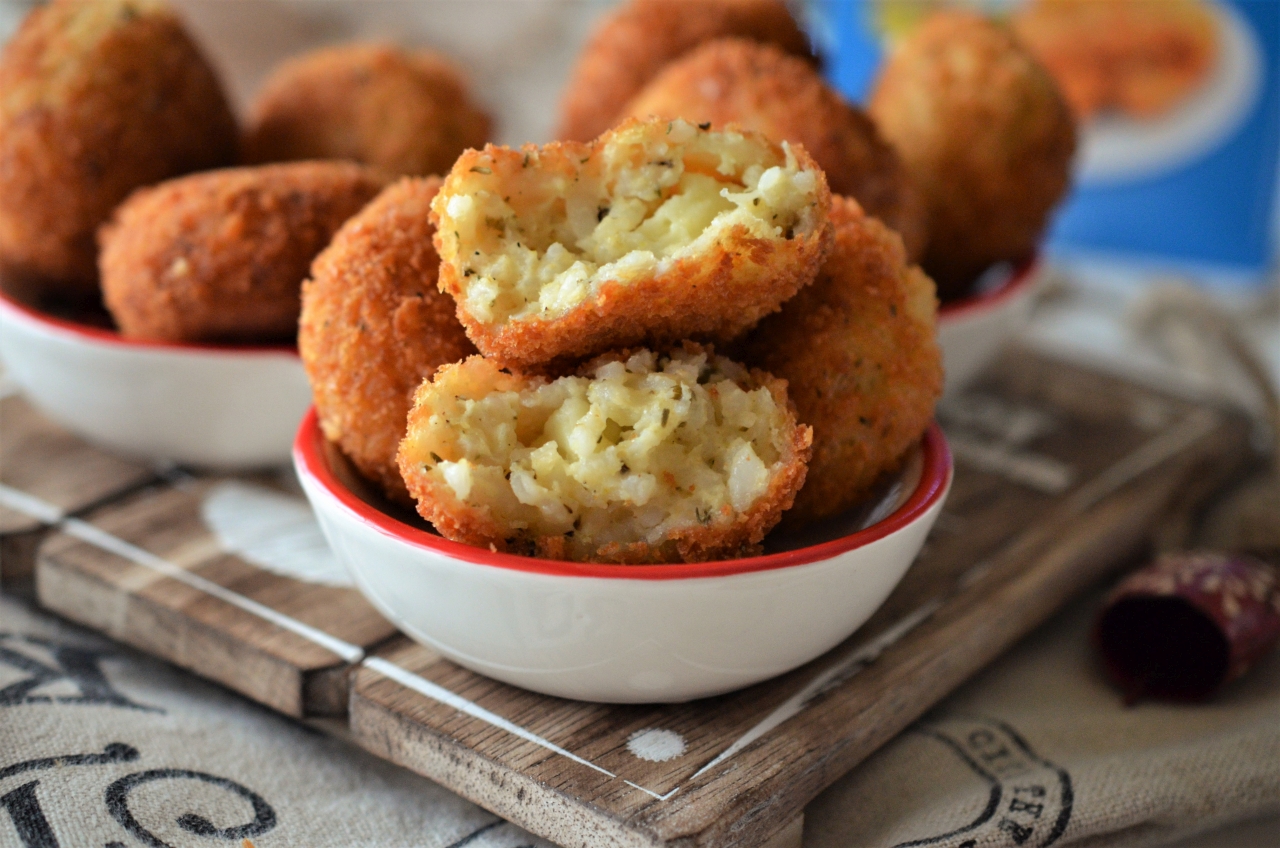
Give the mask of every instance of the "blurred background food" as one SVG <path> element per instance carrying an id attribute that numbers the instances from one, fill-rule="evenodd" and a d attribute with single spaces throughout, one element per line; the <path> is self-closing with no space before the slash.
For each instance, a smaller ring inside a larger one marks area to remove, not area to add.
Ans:
<path id="1" fill-rule="evenodd" d="M 384 181 L 378 173 L 349 162 L 317 161 L 247 168 L 222 169 L 188 176 L 139 190 L 120 206 L 101 234 L 103 298 L 123 336 L 154 340 L 196 342 L 290 341 L 296 336 L 302 283 L 314 256 L 327 245 L 338 228 L 378 193 Z"/>
<path id="2" fill-rule="evenodd" d="M 95 3 L 55 2 L 33 13 L 6 44 L 0 66 L 0 263 L 7 277 L 33 294 L 93 298 L 97 279 L 94 230 L 133 189 L 185 173 L 234 163 L 236 152 L 236 124 L 215 74 L 172 10 L 164 3 L 151 0 L 104 0 Z"/>
<path id="3" fill-rule="evenodd" d="M 922 266 L 936 279 L 942 298 L 963 296 L 988 267 L 1000 262 L 1023 263 L 1035 254 L 1052 212 L 1066 192 L 1075 145 L 1075 123 L 1053 79 L 1006 28 L 976 13 L 940 10 L 901 40 L 881 70 L 870 100 L 870 114 L 906 163 L 907 171 L 925 198 L 930 230 Z"/>
<path id="4" fill-rule="evenodd" d="M 720 37 L 737 36 L 774 45 L 788 53 L 812 59 L 810 43 L 783 0 L 634 0 L 619 4 L 599 22 L 578 57 L 561 97 L 561 120 L 555 136 L 566 139 L 588 141 L 616 123 L 626 103 L 668 63 L 705 42 Z"/>
<path id="5" fill-rule="evenodd" d="M 1216 17 L 1201 0 L 1164 0 L 1157 2 L 1100 3 L 1095 0 L 1036 0 L 1017 9 L 1011 19 L 1015 33 L 1057 80 L 1076 114 L 1087 121 L 1109 110 L 1141 119 L 1158 119 L 1205 83 L 1218 58 L 1219 39 Z"/>
<path id="6" fill-rule="evenodd" d="M 444 174 L 464 149 L 481 146 L 490 138 L 491 118 L 470 102 L 463 73 L 445 57 L 431 51 L 402 51 L 393 45 L 356 43 L 317 49 L 280 64 L 263 84 L 250 109 L 244 143 L 244 160 L 251 163 L 330 158 L 346 159 L 381 168 L 395 175 Z"/>

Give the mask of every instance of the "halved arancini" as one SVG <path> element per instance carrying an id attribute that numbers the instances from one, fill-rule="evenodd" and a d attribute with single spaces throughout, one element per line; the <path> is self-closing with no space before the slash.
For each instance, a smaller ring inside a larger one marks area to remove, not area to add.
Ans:
<path id="1" fill-rule="evenodd" d="M 419 388 L 398 457 L 401 472 L 422 516 L 447 538 L 496 550 L 567 560 L 628 563 L 702 561 L 759 553 L 759 543 L 787 509 L 804 480 L 811 441 L 811 428 L 797 423 L 782 381 L 689 343 L 662 354 L 643 349 L 610 353 L 582 366 L 576 374 L 555 379 L 505 371 L 481 356 L 442 368 Z"/>
<path id="2" fill-rule="evenodd" d="M 633 345 L 665 346 L 688 338 L 725 342 L 748 330 L 813 279 L 828 249 L 830 194 L 824 174 L 800 145 L 775 144 L 761 134 L 730 127 L 718 132 L 682 120 L 629 120 L 591 143 L 561 142 L 518 149 L 490 146 L 460 156 L 432 204 L 436 247 L 441 259 L 440 286 L 457 300 L 459 318 L 479 350 L 505 367 L 542 368 Z"/>

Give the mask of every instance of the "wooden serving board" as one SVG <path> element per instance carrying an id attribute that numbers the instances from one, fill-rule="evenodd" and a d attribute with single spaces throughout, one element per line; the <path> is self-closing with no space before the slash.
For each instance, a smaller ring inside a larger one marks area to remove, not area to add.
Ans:
<path id="1" fill-rule="evenodd" d="M 956 457 L 956 477 L 948 503 L 923 553 L 881 610 L 847 642 L 799 670 L 740 692 L 679 706 L 605 706 L 532 694 L 471 673 L 398 635 L 356 592 L 286 576 L 225 545 L 210 529 L 205 506 L 227 479 L 177 474 L 61 524 L 41 546 L 37 564 L 37 596 L 47 608 L 160 656 L 292 716 L 335 715 L 349 701 L 349 734 L 368 750 L 428 776 L 535 833 L 566 846 L 798 846 L 806 803 L 1067 601 L 1141 550 L 1157 517 L 1188 480 L 1224 478 L 1248 456 L 1246 423 L 1226 413 L 1015 349 L 977 386 L 939 411 Z M 236 484 L 279 487 L 279 481 L 260 479 Z"/>
<path id="2" fill-rule="evenodd" d="M 957 472 L 950 499 L 924 552 L 873 619 L 844 644 L 799 670 L 737 693 L 680 705 L 612 706 L 569 701 L 525 692 L 463 669 L 403 638 L 363 663 L 353 685 L 350 718 L 354 738 L 369 750 L 427 776 L 534 832 L 565 846 L 731 846 L 798 845 L 804 805 L 1082 590 L 1140 551 L 1153 523 L 1191 474 L 1202 478 L 1229 473 L 1247 455 L 1245 426 L 1219 412 L 1018 351 L 1008 355 L 983 383 L 940 412 L 956 456 Z"/>
<path id="3" fill-rule="evenodd" d="M 238 498 L 252 510 L 264 495 L 281 487 L 271 478 L 194 477 L 180 474 L 87 514 L 83 521 L 67 522 L 40 547 L 36 579 L 38 600 L 48 609 L 220 683 L 291 717 L 345 715 L 349 669 L 371 648 L 390 639 L 397 632 L 355 589 L 311 582 L 261 567 L 227 546 L 210 525 L 208 505 Z M 312 536 L 300 534 L 295 517 L 287 512 L 278 522 L 261 516 L 249 530 L 252 537 L 281 533 L 304 548 L 299 555 L 328 556 L 323 541 L 308 514 Z M 271 544 L 270 538 L 249 538 L 248 545 Z M 298 509 L 306 509 L 297 493 Z"/>
<path id="4" fill-rule="evenodd" d="M 15 387 L 0 379 L 0 590 L 17 594 L 29 594 L 37 548 L 53 523 L 65 515 L 75 515 L 154 480 L 156 474 L 145 464 L 119 458 L 89 444 L 49 421 L 20 396 Z"/>

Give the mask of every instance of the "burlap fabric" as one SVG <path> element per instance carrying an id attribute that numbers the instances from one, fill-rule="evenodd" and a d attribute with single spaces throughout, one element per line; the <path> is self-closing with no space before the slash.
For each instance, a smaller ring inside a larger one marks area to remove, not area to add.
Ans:
<path id="1" fill-rule="evenodd" d="M 301 848 L 433 848 L 466 845 L 470 848 L 507 848 L 548 845 L 436 785 L 168 666 L 34 612 L 12 598 L 0 597 L 0 845 L 24 848 L 99 848 L 240 846 L 246 837 L 259 847 L 294 846 Z"/>
<path id="2" fill-rule="evenodd" d="M 249 839 L 258 847 L 397 846 L 500 848 L 546 844 L 433 784 L 172 668 L 34 612 L 10 597 L 0 599 L 0 846 L 214 846 Z M 942 848 L 1157 845 L 1236 821 L 1280 812 L 1280 655 L 1273 655 L 1206 706 L 1174 706 L 1150 703 L 1128 708 L 1100 676 L 1085 635 L 1098 600 L 1079 602 L 818 798 L 806 811 L 805 848 L 938 846 Z M 1280 818 L 1273 833 L 1265 820 L 1231 845 L 1280 845 Z"/>
<path id="3" fill-rule="evenodd" d="M 806 846 L 935 846 L 939 848 L 1074 845 L 1097 847 L 1158 845 L 1242 819 L 1280 812 L 1280 653 L 1274 653 L 1207 705 L 1140 704 L 1125 708 L 1119 693 L 1107 684 L 1086 635 L 1101 598 L 1095 595 L 1074 605 L 965 686 L 922 720 L 821 796 L 806 812 Z M 1280 818 L 1265 841 L 1235 844 L 1280 845 Z"/>

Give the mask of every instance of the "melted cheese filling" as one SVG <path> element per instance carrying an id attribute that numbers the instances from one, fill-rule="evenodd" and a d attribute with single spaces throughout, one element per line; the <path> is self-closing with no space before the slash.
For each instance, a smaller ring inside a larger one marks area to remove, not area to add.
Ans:
<path id="1" fill-rule="evenodd" d="M 467 392 L 459 386 L 438 386 L 428 426 L 413 429 L 407 439 L 424 472 L 439 475 L 461 502 L 486 507 L 506 526 L 540 535 L 569 535 L 570 547 L 588 555 L 602 544 L 642 541 L 657 544 L 675 530 L 730 521 L 766 494 L 775 464 L 781 461 L 790 421 L 766 387 L 744 390 L 738 383 L 750 384 L 745 369 L 723 358 L 677 351 L 668 359 L 643 350 L 627 360 L 600 365 L 590 377 L 566 377 L 519 391 Z"/>
<path id="2" fill-rule="evenodd" d="M 448 198 L 439 229 L 456 237 L 466 309 L 482 321 L 500 323 L 530 317 L 557 318 L 593 296 L 606 280 L 625 282 L 659 273 L 670 261 L 709 250 L 730 228 L 741 226 L 751 237 L 782 240 L 814 228 L 818 179 L 812 170 L 801 170 L 791 149 L 784 143 L 781 157 L 765 143 L 733 132 L 709 132 L 676 120 L 654 141 L 652 125 L 639 125 L 613 139 L 584 162 L 573 179 L 550 168 L 524 167 L 499 185 L 478 173 L 475 187 Z"/>

